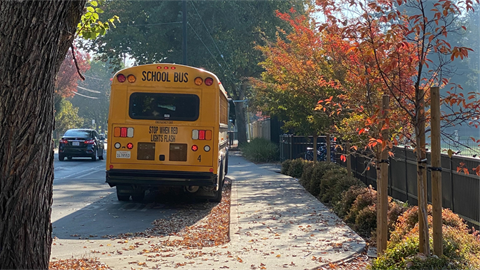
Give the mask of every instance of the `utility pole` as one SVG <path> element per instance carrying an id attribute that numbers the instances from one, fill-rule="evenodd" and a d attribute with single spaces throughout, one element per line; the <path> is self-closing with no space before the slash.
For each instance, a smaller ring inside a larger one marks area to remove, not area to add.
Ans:
<path id="1" fill-rule="evenodd" d="M 188 1 L 184 0 L 182 2 L 182 12 L 183 22 L 182 41 L 183 60 L 183 64 L 186 65 L 187 65 L 187 8 L 186 6 L 187 2 Z"/>

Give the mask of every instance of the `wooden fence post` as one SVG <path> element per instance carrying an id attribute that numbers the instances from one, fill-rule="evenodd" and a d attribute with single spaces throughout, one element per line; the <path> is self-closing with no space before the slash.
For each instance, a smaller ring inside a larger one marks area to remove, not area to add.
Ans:
<path id="1" fill-rule="evenodd" d="M 442 169 L 441 165 L 440 124 L 440 104 L 439 87 L 430 87 L 431 95 L 431 142 L 432 146 L 431 159 L 431 170 L 432 192 L 433 239 L 433 253 L 439 257 L 443 255 L 442 219 L 442 182 L 441 173 Z"/>

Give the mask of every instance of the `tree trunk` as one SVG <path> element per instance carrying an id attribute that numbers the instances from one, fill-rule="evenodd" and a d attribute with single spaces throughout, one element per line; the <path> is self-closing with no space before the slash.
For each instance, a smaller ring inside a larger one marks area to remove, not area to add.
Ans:
<path id="1" fill-rule="evenodd" d="M 77 24 L 83 11 L 85 0 L 79 1 L 66 0 L 62 1 L 11 1 L 0 1 L 0 87 L 0 240 L 0 268 L 5 269 L 48 269 L 51 246 L 51 224 L 50 220 L 52 200 L 53 168 L 53 154 L 52 133 L 54 118 L 53 108 L 54 102 L 54 81 L 56 73 L 73 39 Z"/>
<path id="2" fill-rule="evenodd" d="M 418 203 L 419 229 L 419 252 L 429 256 L 430 254 L 427 209 L 427 176 L 426 172 L 427 160 L 426 156 L 425 123 L 425 107 L 424 90 L 420 88 L 417 98 L 417 110 L 416 108 L 417 116 L 415 128 L 416 134 L 416 145 L 417 167 L 417 181 Z"/>
<path id="3" fill-rule="evenodd" d="M 247 85 L 247 81 L 245 80 L 242 85 L 239 96 L 239 99 L 243 101 L 242 102 L 238 102 L 235 104 L 235 108 L 237 132 L 237 137 L 239 145 L 247 142 L 247 133 L 246 126 L 247 124 L 245 116 L 245 102 L 243 102 L 245 95 Z"/>
<path id="4" fill-rule="evenodd" d="M 331 162 L 331 135 L 328 133 L 326 136 L 326 160 L 327 162 Z"/>

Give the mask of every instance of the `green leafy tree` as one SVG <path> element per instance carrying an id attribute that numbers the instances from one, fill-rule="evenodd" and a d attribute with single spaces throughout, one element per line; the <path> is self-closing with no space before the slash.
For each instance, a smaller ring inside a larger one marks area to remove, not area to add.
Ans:
<path id="1" fill-rule="evenodd" d="M 65 131 L 69 129 L 82 127 L 84 119 L 78 116 L 79 108 L 74 107 L 70 101 L 63 99 L 60 102 L 59 110 L 55 116 L 55 127 L 56 131 L 61 137 L 65 132 Z"/>
<path id="2" fill-rule="evenodd" d="M 250 98 L 250 89 L 247 85 L 249 77 L 259 77 L 263 69 L 257 65 L 262 59 L 262 53 L 254 49 L 255 45 L 265 44 L 265 40 L 274 38 L 277 26 L 289 26 L 275 15 L 276 10 L 284 12 L 294 6 L 299 12 L 303 11 L 304 1 L 295 0 L 283 1 L 265 0 L 267 1 L 187 1 L 187 65 L 203 68 L 213 72 L 219 77 L 227 91 L 234 100 L 242 100 Z M 118 25 L 117 31 L 110 32 L 96 40 L 89 48 L 97 50 L 103 60 L 109 59 L 118 68 L 128 58 L 132 58 L 136 64 L 143 64 L 160 62 L 183 63 L 182 40 L 182 1 L 131 1 L 121 0 L 108 2 L 103 15 L 108 17 L 114 14 L 119 15 L 123 22 Z M 246 142 L 246 133 L 243 103 L 237 103 L 236 110 L 236 123 L 239 130 L 239 142 Z"/>

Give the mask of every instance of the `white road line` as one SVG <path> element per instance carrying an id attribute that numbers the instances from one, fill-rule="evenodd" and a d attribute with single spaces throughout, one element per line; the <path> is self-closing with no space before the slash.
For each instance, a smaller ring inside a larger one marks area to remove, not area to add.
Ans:
<path id="1" fill-rule="evenodd" d="M 80 178 L 86 176 L 87 176 L 94 173 L 99 171 L 98 168 L 102 167 L 105 165 L 100 165 L 95 167 L 94 167 L 86 171 L 86 173 L 84 172 L 77 172 L 66 176 L 60 177 L 55 177 L 56 180 L 62 179 L 71 178 L 74 176 L 79 176 L 74 178 Z M 81 174 L 84 173 L 86 174 Z"/>

